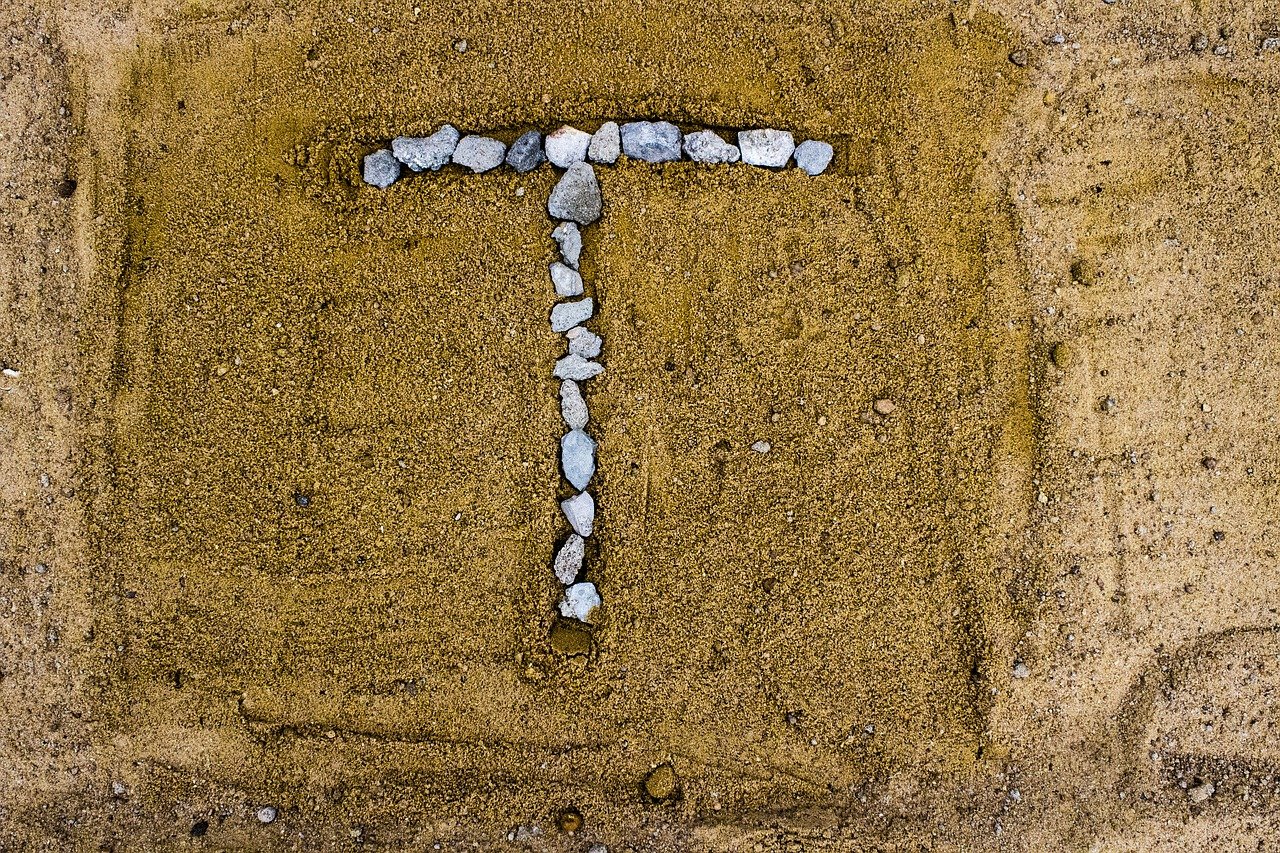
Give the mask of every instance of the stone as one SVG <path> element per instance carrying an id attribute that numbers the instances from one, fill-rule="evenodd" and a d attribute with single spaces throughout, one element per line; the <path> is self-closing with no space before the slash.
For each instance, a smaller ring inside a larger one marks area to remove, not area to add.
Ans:
<path id="1" fill-rule="evenodd" d="M 758 440 L 751 445 L 751 449 L 756 452 L 762 454 L 766 454 L 770 452 L 772 448 L 771 443 L 765 440 Z"/>
<path id="2" fill-rule="evenodd" d="M 581 570 L 585 555 L 585 540 L 576 533 L 572 533 L 561 546 L 554 559 L 553 570 L 558 580 L 566 586 L 572 584 Z"/>
<path id="3" fill-rule="evenodd" d="M 589 582 L 581 582 L 571 585 L 566 589 L 563 597 L 559 604 L 559 610 L 562 617 L 569 618 L 588 624 L 592 624 L 594 612 L 602 605 L 602 600 L 595 585 Z"/>
<path id="4" fill-rule="evenodd" d="M 1029 677 L 1031 673 L 1029 668 L 1023 661 L 1017 661 L 1012 670 L 1013 677 L 1017 679 L 1025 679 Z"/>
<path id="5" fill-rule="evenodd" d="M 572 380 L 565 380 L 560 384 L 561 416 L 570 429 L 583 429 L 589 421 L 589 411 L 578 384 Z"/>
<path id="6" fill-rule="evenodd" d="M 561 438 L 561 465 L 565 478 L 577 489 L 581 491 L 586 488 L 595 472 L 595 459 L 596 443 L 583 429 L 574 429 Z"/>
<path id="7" fill-rule="evenodd" d="M 552 237 L 557 243 L 564 263 L 576 270 L 579 266 L 579 262 L 583 245 L 581 233 L 577 225 L 572 222 L 561 222 L 552 232 Z"/>
<path id="8" fill-rule="evenodd" d="M 676 161 L 681 158 L 681 133 L 675 125 L 665 121 L 653 122 L 643 121 L 625 123 L 620 130 L 622 150 L 628 157 L 654 163 Z"/>
<path id="9" fill-rule="evenodd" d="M 572 354 L 561 358 L 557 361 L 553 371 L 555 378 L 566 380 L 580 381 L 593 378 L 604 372 L 604 367 L 597 362 L 585 359 L 581 356 Z"/>
<path id="10" fill-rule="evenodd" d="M 562 262 L 553 262 L 550 267 L 550 274 L 556 294 L 563 297 L 581 296 L 584 289 L 583 281 L 579 273 Z"/>
<path id="11" fill-rule="evenodd" d="M 794 151 L 794 159 L 797 167 L 810 176 L 817 176 L 826 170 L 833 158 L 834 152 L 833 147 L 828 143 L 816 140 L 806 140 L 798 145 Z"/>
<path id="12" fill-rule="evenodd" d="M 590 296 L 577 301 L 559 303 L 552 307 L 550 323 L 553 332 L 562 333 L 567 331 L 591 318 L 594 312 L 594 304 Z"/>
<path id="13" fill-rule="evenodd" d="M 594 358 L 600 355 L 602 348 L 602 338 L 584 327 L 579 326 L 571 329 L 565 333 L 568 340 L 568 352 L 586 358 Z"/>
<path id="14" fill-rule="evenodd" d="M 390 150 L 383 149 L 363 157 L 362 177 L 365 182 L 381 189 L 386 189 L 400 177 L 401 165 Z"/>
<path id="15" fill-rule="evenodd" d="M 621 152 L 621 139 L 619 126 L 616 122 L 608 121 L 601 125 L 591 139 L 588 151 L 588 157 L 591 161 L 606 164 L 612 164 L 616 162 Z"/>
<path id="16" fill-rule="evenodd" d="M 678 780 L 673 767 L 669 764 L 662 764 L 652 770 L 645 779 L 643 785 L 646 795 L 651 799 L 657 802 L 666 802 L 676 798 L 678 791 Z"/>
<path id="17" fill-rule="evenodd" d="M 257 810 L 256 815 L 259 822 L 263 824 L 269 824 L 275 821 L 278 815 L 277 809 L 271 806 L 263 806 Z"/>
<path id="18" fill-rule="evenodd" d="M 684 150 L 691 160 L 695 162 L 713 164 L 737 162 L 740 158 L 740 152 L 737 146 L 727 142 L 715 132 L 710 130 L 704 130 L 689 134 L 684 137 Z"/>
<path id="19" fill-rule="evenodd" d="M 523 134 L 511 145 L 506 154 L 505 163 L 519 173 L 524 174 L 536 168 L 546 159 L 542 148 L 542 137 L 540 131 L 532 130 Z"/>
<path id="20" fill-rule="evenodd" d="M 755 129 L 739 132 L 738 141 L 742 162 L 749 165 L 769 167 L 785 167 L 795 148 L 794 139 L 790 132 L 774 129 Z"/>
<path id="21" fill-rule="evenodd" d="M 1206 782 L 1187 790 L 1188 796 L 1193 803 L 1202 803 L 1213 797 L 1216 791 L 1215 785 L 1211 782 Z"/>
<path id="22" fill-rule="evenodd" d="M 468 134 L 459 141 L 452 155 L 452 162 L 469 169 L 476 174 L 488 171 L 502 164 L 506 148 L 502 142 L 492 138 Z"/>
<path id="23" fill-rule="evenodd" d="M 546 156 L 551 163 L 561 168 L 567 168 L 575 163 L 581 162 L 586 159 L 592 135 L 571 126 L 566 125 L 546 135 L 544 144 Z"/>
<path id="24" fill-rule="evenodd" d="M 585 538 L 590 536 L 593 530 L 595 513 L 595 505 L 594 500 L 589 492 L 581 492 L 573 497 L 560 502 L 561 509 L 572 529 L 581 536 Z"/>
<path id="25" fill-rule="evenodd" d="M 602 207 L 600 188 L 592 167 L 585 163 L 574 163 L 566 172 L 551 192 L 548 201 L 548 212 L 553 218 L 573 221 L 580 225 L 588 225 L 600 218 Z"/>
<path id="26" fill-rule="evenodd" d="M 883 416 L 889 416 L 895 411 L 897 407 L 893 400 L 885 398 L 875 400 L 872 407 L 876 414 Z"/>
<path id="27" fill-rule="evenodd" d="M 460 137 L 458 130 L 451 125 L 445 124 L 432 135 L 425 137 L 398 137 L 392 140 L 392 150 L 396 158 L 407 167 L 416 172 L 427 170 L 437 171 L 450 162 Z"/>
<path id="28" fill-rule="evenodd" d="M 580 832 L 584 824 L 584 819 L 580 810 L 571 806 L 560 811 L 557 817 L 557 826 L 560 831 L 565 833 L 572 834 Z"/>

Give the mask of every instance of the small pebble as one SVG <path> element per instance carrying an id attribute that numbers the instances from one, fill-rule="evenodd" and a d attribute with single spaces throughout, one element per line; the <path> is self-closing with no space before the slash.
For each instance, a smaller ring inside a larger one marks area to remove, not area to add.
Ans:
<path id="1" fill-rule="evenodd" d="M 600 355 L 602 348 L 602 338 L 584 327 L 579 326 L 571 329 L 565 333 L 568 340 L 568 352 L 586 358 L 595 358 Z"/>
<path id="2" fill-rule="evenodd" d="M 1212 797 L 1217 789 L 1211 782 L 1207 782 L 1187 790 L 1188 796 L 1193 803 L 1203 803 Z"/>
<path id="3" fill-rule="evenodd" d="M 569 807 L 562 810 L 557 817 L 557 825 L 560 830 L 567 833 L 572 834 L 581 830 L 584 820 L 580 811 L 574 807 Z"/>
<path id="4" fill-rule="evenodd" d="M 547 159 L 557 167 L 566 168 L 575 163 L 583 162 L 586 158 L 593 135 L 566 125 L 546 136 L 544 144 Z"/>
<path id="5" fill-rule="evenodd" d="M 566 380 L 580 381 L 593 378 L 604 372 L 604 367 L 597 362 L 585 359 L 581 356 L 572 354 L 563 357 L 557 361 L 553 371 L 555 378 Z"/>
<path id="6" fill-rule="evenodd" d="M 548 212 L 554 219 L 574 221 L 580 225 L 588 225 L 600 218 L 602 207 L 600 188 L 592 167 L 585 163 L 574 163 L 565 173 L 550 194 L 548 201 Z"/>
<path id="7" fill-rule="evenodd" d="M 269 824 L 275 821 L 278 814 L 276 809 L 271 806 L 263 806 L 257 810 L 256 815 L 259 822 L 263 824 Z"/>
<path id="8" fill-rule="evenodd" d="M 552 309 L 550 322 L 552 331 L 559 333 L 566 332 L 576 326 L 580 325 L 592 317 L 594 310 L 594 303 L 591 297 L 587 297 L 578 301 L 557 303 Z"/>
<path id="9" fill-rule="evenodd" d="M 773 129 L 756 129 L 738 132 L 738 141 L 742 162 L 749 165 L 768 167 L 784 167 L 795 149 L 794 138 L 790 132 Z"/>
<path id="10" fill-rule="evenodd" d="M 522 174 L 529 172 L 538 167 L 545 159 L 542 148 L 542 137 L 540 131 L 532 130 L 523 134 L 511 145 L 506 154 L 505 160 L 506 164 Z"/>
<path id="11" fill-rule="evenodd" d="M 0 372 L 5 378 L 14 379 L 20 378 L 21 372 L 17 369 L 9 367 L 5 367 Z"/>
<path id="12" fill-rule="evenodd" d="M 552 263 L 550 267 L 550 274 L 556 294 L 563 297 L 580 296 L 584 289 L 583 281 L 579 273 L 565 264 L 557 261 Z"/>
<path id="13" fill-rule="evenodd" d="M 594 500 L 589 492 L 582 492 L 575 496 L 560 502 L 561 509 L 572 529 L 582 537 L 588 537 L 592 534 L 595 514 L 595 505 Z"/>
<path id="14" fill-rule="evenodd" d="M 572 585 L 567 588 L 562 599 L 559 604 L 559 610 L 562 617 L 575 619 L 583 623 L 592 624 L 594 612 L 603 604 L 601 598 L 594 584 L 589 582 L 580 582 Z"/>
<path id="15" fill-rule="evenodd" d="M 552 237 L 557 243 L 564 263 L 576 270 L 579 266 L 579 262 L 583 245 L 581 233 L 577 225 L 572 222 L 561 222 L 552 232 Z"/>
<path id="16" fill-rule="evenodd" d="M 595 460 L 596 443 L 587 433 L 580 429 L 574 429 L 561 438 L 561 466 L 565 477 L 574 487 L 580 491 L 586 488 L 594 474 L 596 465 Z"/>
<path id="17" fill-rule="evenodd" d="M 675 125 L 665 121 L 653 122 L 643 121 L 625 123 L 620 130 L 622 150 L 628 157 L 652 163 L 675 161 L 681 159 L 681 133 Z"/>
<path id="18" fill-rule="evenodd" d="M 445 124 L 432 135 L 425 137 L 398 137 L 392 140 L 392 150 L 395 157 L 406 166 L 416 172 L 427 170 L 437 171 L 450 162 L 460 137 L 458 130 L 451 125 Z"/>
<path id="19" fill-rule="evenodd" d="M 609 849 L 604 843 L 595 843 L 588 849 L 587 853 L 610 853 Z"/>
<path id="20" fill-rule="evenodd" d="M 561 383 L 560 390 L 561 410 L 562 418 L 570 429 L 583 429 L 589 421 L 589 411 L 578 384 L 572 380 L 566 380 Z"/>
<path id="21" fill-rule="evenodd" d="M 365 182 L 381 189 L 386 189 L 400 177 L 401 165 L 390 149 L 382 149 L 364 157 L 362 175 Z"/>
<path id="22" fill-rule="evenodd" d="M 1029 60 L 1029 55 L 1026 50 L 1020 49 L 1012 52 L 1008 55 L 1009 61 L 1016 66 L 1021 67 L 1027 67 Z"/>
<path id="23" fill-rule="evenodd" d="M 452 155 L 452 163 L 471 169 L 473 173 L 478 174 L 488 171 L 502 164 L 506 149 L 502 142 L 492 138 L 474 135 L 468 135 L 459 141 Z"/>
<path id="24" fill-rule="evenodd" d="M 606 164 L 612 164 L 616 162 L 621 152 L 621 140 L 619 126 L 616 122 L 608 121 L 601 125 L 592 137 L 588 150 L 588 156 L 591 161 Z"/>
<path id="25" fill-rule="evenodd" d="M 771 451 L 772 447 L 770 442 L 763 440 L 758 440 L 751 445 L 751 449 L 757 453 L 766 454 Z"/>
<path id="26" fill-rule="evenodd" d="M 873 409 L 876 414 L 883 416 L 890 416 L 896 409 L 897 407 L 893 400 L 881 398 L 876 400 L 873 404 Z"/>
<path id="27" fill-rule="evenodd" d="M 828 143 L 816 140 L 806 140 L 796 147 L 794 153 L 794 159 L 797 166 L 808 175 L 815 176 L 824 172 L 832 160 L 834 152 L 832 146 Z"/>
<path id="28" fill-rule="evenodd" d="M 567 586 L 573 583 L 581 569 L 585 555 L 585 541 L 578 533 L 572 533 L 561 546 L 554 559 L 553 568 L 555 575 L 560 582 Z"/>
<path id="29" fill-rule="evenodd" d="M 468 43 L 466 39 L 458 39 L 453 42 L 453 46 L 456 52 L 460 54 L 466 53 L 469 47 Z"/>
<path id="30" fill-rule="evenodd" d="M 674 799 L 678 791 L 678 779 L 674 770 L 670 764 L 661 764 L 650 772 L 644 781 L 644 791 L 653 800 L 660 802 L 668 801 Z"/>
<path id="31" fill-rule="evenodd" d="M 1030 675 L 1030 670 L 1024 662 L 1019 661 L 1014 664 L 1012 673 L 1013 677 L 1019 679 L 1027 679 Z"/>
<path id="32" fill-rule="evenodd" d="M 695 162 L 714 164 L 738 162 L 741 156 L 738 147 L 725 141 L 722 137 L 712 130 L 702 130 L 684 136 L 684 150 L 691 160 Z"/>

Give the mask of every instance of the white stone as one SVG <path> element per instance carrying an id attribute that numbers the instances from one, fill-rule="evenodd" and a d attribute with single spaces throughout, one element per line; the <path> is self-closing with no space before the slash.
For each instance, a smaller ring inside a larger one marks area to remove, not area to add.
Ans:
<path id="1" fill-rule="evenodd" d="M 582 235 L 577 225 L 572 222 L 561 222 L 552 232 L 552 237 L 557 243 L 564 263 L 576 270 L 579 266 L 579 262 L 583 246 Z"/>
<path id="2" fill-rule="evenodd" d="M 742 162 L 749 165 L 769 167 L 785 167 L 795 148 L 794 138 L 790 132 L 774 129 L 755 129 L 739 132 L 738 141 Z"/>
<path id="3" fill-rule="evenodd" d="M 689 134 L 684 137 L 684 150 L 686 154 L 692 161 L 696 162 L 713 164 L 737 162 L 740 158 L 740 152 L 738 147 L 727 142 L 715 132 L 710 130 L 704 130 Z"/>
<path id="4" fill-rule="evenodd" d="M 600 218 L 602 211 L 602 198 L 599 184 L 592 167 L 585 163 L 575 163 L 563 174 L 548 198 L 548 212 L 554 218 L 560 220 L 571 220 L 582 226 L 588 225 Z"/>
<path id="5" fill-rule="evenodd" d="M 592 135 L 570 126 L 566 125 L 546 135 L 543 145 L 547 159 L 557 167 L 567 168 L 574 163 L 581 162 L 586 159 Z"/>
<path id="6" fill-rule="evenodd" d="M 595 512 L 595 505 L 594 500 L 589 492 L 582 492 L 573 497 L 560 502 L 561 509 L 568 522 L 575 532 L 584 537 L 590 537 L 593 531 Z"/>
<path id="7" fill-rule="evenodd" d="M 591 161 L 606 164 L 612 164 L 616 162 L 621 152 L 621 139 L 619 126 L 616 122 L 608 121 L 601 125 L 592 137 L 588 150 L 588 156 Z"/>
<path id="8" fill-rule="evenodd" d="M 257 810 L 256 815 L 259 822 L 263 824 L 268 824 L 274 822 L 279 814 L 273 806 L 263 806 Z"/>
<path id="9" fill-rule="evenodd" d="M 559 333 L 565 332 L 591 318 L 594 312 L 594 304 L 590 296 L 577 301 L 559 303 L 552 307 L 550 323 L 552 331 Z"/>
<path id="10" fill-rule="evenodd" d="M 579 582 L 567 588 L 559 605 L 559 609 L 562 617 L 575 619 L 585 623 L 591 623 L 594 612 L 602 605 L 602 600 L 594 584 L 589 582 Z"/>
<path id="11" fill-rule="evenodd" d="M 437 171 L 450 162 L 460 137 L 458 130 L 451 125 L 445 124 L 432 135 L 425 137 L 398 137 L 392 140 L 392 151 L 398 160 L 415 172 L 426 170 Z"/>
<path id="12" fill-rule="evenodd" d="M 556 363 L 553 374 L 557 379 L 579 381 L 593 378 L 604 372 L 604 367 L 597 362 L 585 359 L 581 356 L 572 354 L 561 358 Z"/>
<path id="13" fill-rule="evenodd" d="M 400 177 L 401 165 L 390 150 L 382 149 L 363 157 L 362 177 L 365 182 L 380 189 L 386 189 Z"/>
<path id="14" fill-rule="evenodd" d="M 602 339 L 597 335 L 584 327 L 579 326 L 571 329 L 565 333 L 568 340 L 568 352 L 587 358 L 595 358 L 600 355 L 602 348 Z"/>
<path id="15" fill-rule="evenodd" d="M 557 295 L 564 297 L 580 296 L 584 291 L 583 281 L 579 273 L 562 262 L 553 262 L 550 267 L 550 275 Z"/>
<path id="16" fill-rule="evenodd" d="M 816 140 L 806 140 L 798 145 L 794 152 L 794 160 L 798 168 L 811 176 L 819 175 L 826 170 L 834 155 L 833 147 L 828 143 Z"/>
<path id="17" fill-rule="evenodd" d="M 501 141 L 487 137 L 472 135 L 468 135 L 460 140 L 452 155 L 452 162 L 470 169 L 477 174 L 485 172 L 502 164 L 506 149 L 505 145 Z"/>
<path id="18" fill-rule="evenodd" d="M 561 383 L 560 389 L 561 411 L 562 417 L 569 429 L 583 429 L 589 421 L 589 410 L 577 383 L 572 380 L 566 380 Z"/>
<path id="19" fill-rule="evenodd" d="M 554 559 L 553 570 L 558 580 L 566 586 L 572 584 L 581 570 L 585 555 L 585 541 L 578 533 L 572 533 L 561 546 Z"/>
<path id="20" fill-rule="evenodd" d="M 771 443 L 765 440 L 758 440 L 750 446 L 752 450 L 758 453 L 765 454 L 770 452 L 772 448 Z"/>
<path id="21" fill-rule="evenodd" d="M 587 487 L 595 471 L 595 460 L 596 442 L 582 429 L 574 429 L 564 435 L 561 440 L 561 466 L 565 477 L 576 489 L 581 490 Z"/>

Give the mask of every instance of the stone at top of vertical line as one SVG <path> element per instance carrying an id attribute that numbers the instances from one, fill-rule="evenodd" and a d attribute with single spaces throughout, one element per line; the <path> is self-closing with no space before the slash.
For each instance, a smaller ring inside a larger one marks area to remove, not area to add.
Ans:
<path id="1" fill-rule="evenodd" d="M 585 161 L 592 135 L 568 125 L 565 125 L 545 136 L 544 143 L 546 157 L 554 165 L 561 168 L 567 168 L 575 163 Z"/>
<path id="2" fill-rule="evenodd" d="M 588 225 L 599 219 L 602 211 L 602 201 L 600 187 L 592 167 L 585 162 L 577 162 L 570 166 L 550 193 L 548 201 L 548 212 L 554 219 L 574 221 L 579 225 Z"/>

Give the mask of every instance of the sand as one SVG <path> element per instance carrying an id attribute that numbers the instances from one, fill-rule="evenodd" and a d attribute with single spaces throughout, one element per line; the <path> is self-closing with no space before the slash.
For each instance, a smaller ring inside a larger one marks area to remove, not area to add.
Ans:
<path id="1" fill-rule="evenodd" d="M 7 170 L 3 340 L 3 501 L 0 844 L 15 849 L 227 849 L 736 850 L 1259 849 L 1277 841 L 1275 496 L 1271 270 L 1275 265 L 1277 74 L 1261 6 L 1192 12 L 1122 3 L 1025 10 L 1010 4 L 726 7 L 679 4 L 166 6 L 10 8 L 0 158 Z M 427 134 L 443 121 L 511 141 L 525 128 L 667 117 L 686 128 L 780 126 L 836 145 L 827 174 L 627 162 L 599 170 L 605 214 L 584 233 L 582 272 L 597 303 L 607 373 L 587 385 L 598 449 L 599 530 L 588 546 L 588 573 L 606 601 L 590 633 L 554 620 L 560 419 L 551 369 L 563 346 L 548 328 L 552 172 L 423 175 L 380 192 L 359 182 L 359 158 L 398 133 Z"/>

